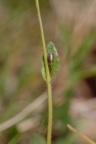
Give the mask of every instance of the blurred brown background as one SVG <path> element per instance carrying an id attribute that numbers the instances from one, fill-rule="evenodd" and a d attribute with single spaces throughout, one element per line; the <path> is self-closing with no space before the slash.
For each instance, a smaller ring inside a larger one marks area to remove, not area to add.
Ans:
<path id="1" fill-rule="evenodd" d="M 84 143 L 80 138 L 68 130 L 67 125 L 69 123 L 75 126 L 79 130 L 83 133 L 95 140 L 96 140 L 96 103 L 96 42 L 95 44 L 96 38 L 96 18 L 95 20 L 96 12 L 96 0 L 59 0 L 40 0 L 40 6 L 46 42 L 46 44 L 51 41 L 53 42 L 58 52 L 59 56 L 59 70 L 57 75 L 52 85 L 53 97 L 53 127 L 52 144 L 62 144 L 66 143 L 75 144 Z M 15 0 L 17 1 L 9 0 L 0 0 L 0 135 L 0 144 L 45 144 L 47 128 L 47 100 L 46 85 L 41 75 L 41 65 L 43 52 L 42 47 L 40 31 L 36 8 L 35 5 L 35 0 Z"/>

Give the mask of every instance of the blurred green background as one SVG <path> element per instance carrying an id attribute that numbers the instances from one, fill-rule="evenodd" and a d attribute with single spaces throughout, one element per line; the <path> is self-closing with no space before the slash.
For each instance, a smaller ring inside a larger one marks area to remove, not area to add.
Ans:
<path id="1" fill-rule="evenodd" d="M 83 133 L 95 140 L 96 140 L 96 103 L 95 105 L 96 89 L 96 23 L 95 17 L 96 11 L 96 2 L 92 0 L 85 0 L 81 1 L 77 0 L 70 1 L 72 0 L 40 0 L 40 6 L 46 42 L 47 45 L 51 40 L 55 45 L 59 55 L 59 70 L 57 76 L 52 84 L 53 98 L 53 125 L 52 144 L 75 144 L 84 143 L 81 139 L 73 133 L 67 128 L 67 123 L 71 124 Z M 48 116 L 47 109 L 47 102 L 46 85 L 41 75 L 41 65 L 43 52 L 42 47 L 40 31 L 36 8 L 35 5 L 35 0 L 0 0 L 0 144 L 46 144 L 47 124 L 47 120 Z"/>

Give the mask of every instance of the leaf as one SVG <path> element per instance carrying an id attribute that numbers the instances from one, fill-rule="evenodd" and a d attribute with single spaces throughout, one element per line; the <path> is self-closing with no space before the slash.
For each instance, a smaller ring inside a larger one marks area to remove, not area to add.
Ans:
<path id="1" fill-rule="evenodd" d="M 58 54 L 55 47 L 51 41 L 47 46 L 46 49 L 47 53 L 47 57 L 49 53 L 52 53 L 53 55 L 53 62 L 50 64 L 48 64 L 50 74 L 51 80 L 52 81 L 56 75 L 58 70 L 58 65 L 59 61 Z M 46 81 L 46 77 L 47 78 L 45 65 L 44 58 L 42 58 L 42 75 L 45 81 Z"/>
<path id="2" fill-rule="evenodd" d="M 46 144 L 46 143 L 45 139 L 41 136 L 36 134 L 34 134 L 31 139 L 31 140 L 29 144 Z"/>

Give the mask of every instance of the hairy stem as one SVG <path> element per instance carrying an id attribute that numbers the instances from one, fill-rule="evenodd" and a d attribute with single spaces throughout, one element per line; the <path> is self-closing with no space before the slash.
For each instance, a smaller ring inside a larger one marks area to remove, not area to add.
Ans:
<path id="1" fill-rule="evenodd" d="M 48 114 L 49 112 L 48 119 L 48 125 L 47 138 L 47 144 L 51 144 L 51 140 L 52 130 L 52 97 L 51 84 L 49 82 L 48 87 Z"/>
<path id="2" fill-rule="evenodd" d="M 48 66 L 47 57 L 46 47 L 44 34 L 42 22 L 40 11 L 39 5 L 39 1 L 37 0 L 35 0 L 36 4 L 37 11 L 38 15 L 38 17 L 40 28 L 42 41 L 44 56 L 45 67 L 47 82 L 48 96 L 48 115 L 49 113 L 48 118 L 48 125 L 47 140 L 47 144 L 51 144 L 51 140 L 52 130 L 52 97 L 51 84 L 51 80 Z"/>

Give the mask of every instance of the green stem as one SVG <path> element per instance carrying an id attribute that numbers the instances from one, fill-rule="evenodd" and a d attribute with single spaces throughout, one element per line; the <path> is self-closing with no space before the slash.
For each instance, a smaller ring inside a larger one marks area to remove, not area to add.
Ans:
<path id="1" fill-rule="evenodd" d="M 51 144 L 51 140 L 52 130 L 52 97 L 51 84 L 49 82 L 48 87 L 48 114 L 49 112 L 48 119 L 48 125 L 47 138 L 47 144 Z"/>
<path id="2" fill-rule="evenodd" d="M 44 56 L 45 67 L 46 71 L 45 69 L 46 73 L 47 81 L 48 97 L 48 114 L 49 112 L 48 119 L 48 125 L 47 140 L 47 144 L 51 144 L 51 140 L 52 130 L 52 97 L 51 84 L 51 80 L 48 66 L 47 57 L 46 47 L 44 34 L 42 22 L 40 11 L 39 5 L 39 1 L 37 0 L 35 0 L 36 4 L 37 11 L 38 15 L 38 17 L 40 28 L 42 41 Z"/>

